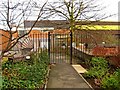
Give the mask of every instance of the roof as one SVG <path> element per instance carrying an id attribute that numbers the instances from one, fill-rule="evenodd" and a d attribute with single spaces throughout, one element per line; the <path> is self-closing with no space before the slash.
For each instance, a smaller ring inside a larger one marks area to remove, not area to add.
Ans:
<path id="1" fill-rule="evenodd" d="M 69 27 L 69 21 L 65 20 L 41 20 L 37 22 L 35 26 L 36 27 L 40 28 L 41 27 L 54 27 L 56 29 L 69 29 L 70 25 Z M 103 25 L 108 27 L 108 28 L 114 28 L 114 30 L 119 24 L 120 26 L 120 22 L 116 22 L 112 21 L 114 22 L 110 21 L 76 21 L 76 23 L 74 24 L 79 25 L 95 25 L 93 26 L 98 25 L 96 26 L 102 25 L 103 27 Z M 35 21 L 24 21 L 25 28 L 28 28 L 32 26 Z M 111 26 L 109 27 L 107 26 Z M 115 25 L 115 28 L 114 27 Z"/>
<path id="2" fill-rule="evenodd" d="M 65 20 L 41 20 L 37 22 L 35 26 L 36 27 L 54 27 L 55 29 L 60 28 L 69 28 L 68 24 L 69 26 L 69 22 Z M 34 23 L 36 21 L 24 21 L 24 25 L 26 29 L 27 28 L 31 27 Z"/>

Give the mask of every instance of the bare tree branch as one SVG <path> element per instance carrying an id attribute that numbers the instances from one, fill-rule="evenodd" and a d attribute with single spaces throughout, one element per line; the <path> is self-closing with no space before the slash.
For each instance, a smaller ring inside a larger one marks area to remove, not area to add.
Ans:
<path id="1" fill-rule="evenodd" d="M 28 2 L 26 7 L 25 8 L 20 10 L 21 12 L 17 14 L 18 13 L 14 13 L 18 11 L 15 10 L 19 10 L 20 7 L 18 6 L 22 4 L 18 2 L 18 3 L 12 6 L 11 5 L 9 0 L 7 2 L 7 6 L 4 2 L 3 5 L 6 9 L 6 11 L 2 13 L 1 11 L 0 13 L 4 18 L 4 23 L 5 21 L 9 29 L 7 30 L 6 30 L 9 34 L 11 36 L 5 36 L 3 33 L 2 37 L 3 36 L 9 39 L 10 40 L 8 40 L 4 42 L 1 43 L 3 44 L 7 43 L 7 44 L 6 48 L 2 51 L 2 55 L 6 52 L 10 50 L 12 48 L 18 43 L 20 39 L 24 37 L 30 33 L 37 22 L 42 16 L 44 13 L 44 8 L 47 3 L 47 1 L 41 6 L 43 7 L 36 6 L 32 4 L 32 0 L 28 0 L 30 1 Z M 27 20 L 29 16 L 32 12 L 31 10 L 35 8 L 36 8 L 40 11 L 39 12 L 37 16 L 37 18 L 33 24 L 28 32 L 22 35 L 20 35 L 16 37 L 13 38 L 13 34 L 19 33 L 18 32 L 18 28 L 21 27 L 21 24 L 24 24 L 24 20 L 22 23 L 22 21 L 24 17 L 22 17 L 26 14 L 24 13 L 29 13 L 28 17 L 26 17 Z M 13 26 L 14 27 L 17 29 L 14 31 L 12 31 Z M 23 1 L 22 5 L 26 4 L 24 2 Z M 13 25 L 14 21 L 16 24 L 17 25 Z"/>

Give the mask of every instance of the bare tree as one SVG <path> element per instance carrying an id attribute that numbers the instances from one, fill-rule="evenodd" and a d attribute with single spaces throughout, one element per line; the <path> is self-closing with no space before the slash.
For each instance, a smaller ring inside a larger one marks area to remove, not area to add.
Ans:
<path id="1" fill-rule="evenodd" d="M 99 2 L 95 0 L 61 0 L 58 2 L 49 3 L 47 8 L 46 9 L 48 17 L 51 16 L 59 16 L 67 20 L 69 23 L 70 30 L 74 33 L 75 30 L 79 30 L 78 29 L 76 26 L 76 24 L 81 23 L 81 21 L 85 21 L 89 22 L 85 24 L 89 25 L 92 23 L 96 23 L 95 22 L 91 22 L 91 21 L 95 21 L 97 22 L 106 18 L 109 17 L 114 16 L 112 15 L 107 15 L 102 11 L 107 7 L 100 5 L 102 4 L 97 3 Z M 95 38 L 92 35 L 90 36 L 93 38 Z M 79 25 L 79 27 L 83 26 L 81 25 L 83 24 Z M 97 43 L 95 40 L 95 44 L 97 45 Z M 86 31 L 87 33 L 87 30 Z"/>
<path id="2" fill-rule="evenodd" d="M 49 3 L 48 7 L 45 9 L 49 11 L 47 12 L 51 14 L 49 15 L 57 15 L 66 19 L 70 24 L 70 29 L 73 30 L 75 29 L 75 22 L 85 20 L 83 21 L 88 21 L 92 20 L 97 21 L 105 18 L 109 16 L 105 16 L 105 14 L 100 14 L 100 10 L 101 11 L 106 7 L 102 7 L 98 4 L 95 4 L 96 0 L 60 0 L 60 2 L 57 2 Z"/>
<path id="3" fill-rule="evenodd" d="M 0 22 L 1 20 L 0 24 L 4 25 L 4 28 L 7 30 L 3 30 L 9 33 L 9 36 L 6 36 L 2 34 L 1 36 L 9 38 L 8 39 L 8 41 L 4 42 L 1 43 L 1 45 L 5 43 L 7 44 L 5 49 L 3 51 L 2 49 L 2 54 L 0 55 L 2 55 L 6 52 L 8 51 L 16 45 L 20 39 L 24 37 L 29 34 L 35 25 L 37 21 L 41 18 L 44 13 L 44 8 L 47 2 L 47 1 L 42 5 L 38 5 L 38 3 L 32 0 L 20 2 L 20 0 L 15 2 L 16 1 L 6 0 L 5 2 L 1 2 L 1 6 L 0 10 L 1 8 L 0 17 Z M 33 11 L 37 10 L 37 11 L 36 15 L 37 14 L 35 18 L 35 21 L 28 31 L 22 35 L 18 35 L 18 36 L 13 38 L 13 35 L 18 32 L 18 30 L 24 22 L 25 20 L 29 20 L 29 17 L 30 19 L 33 13 L 35 14 L 35 12 Z"/>

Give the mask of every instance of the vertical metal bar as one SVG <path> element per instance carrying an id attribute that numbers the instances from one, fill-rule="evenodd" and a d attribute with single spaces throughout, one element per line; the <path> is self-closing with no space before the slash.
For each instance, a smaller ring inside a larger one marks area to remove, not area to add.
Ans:
<path id="1" fill-rule="evenodd" d="M 43 34 L 41 32 L 41 53 L 43 50 Z"/>
<path id="2" fill-rule="evenodd" d="M 34 34 L 32 34 L 33 38 L 33 53 L 34 51 Z"/>
<path id="3" fill-rule="evenodd" d="M 65 35 L 65 51 L 66 55 L 65 53 L 66 62 L 68 63 L 67 56 L 67 49 L 66 45 L 67 41 L 66 36 L 67 38 L 67 32 Z"/>
<path id="4" fill-rule="evenodd" d="M 84 32 L 81 32 L 81 37 L 82 47 L 81 52 L 83 52 L 84 47 L 83 43 L 84 37 Z M 81 58 L 83 58 L 83 53 L 81 53 Z"/>
<path id="5" fill-rule="evenodd" d="M 35 48 L 36 48 L 35 52 L 37 52 L 37 34 L 35 34 Z"/>
<path id="6" fill-rule="evenodd" d="M 59 54 L 58 52 L 59 56 L 59 62 L 57 63 L 63 63 L 62 57 L 63 55 L 62 56 L 63 50 L 62 49 L 64 48 L 61 47 L 62 37 L 61 39 L 62 34 L 57 35 L 61 37 L 58 39 L 58 44 L 59 42 L 58 46 L 59 44 L 58 48 L 59 46 Z"/>
<path id="7" fill-rule="evenodd" d="M 48 32 L 48 51 L 49 61 L 50 59 L 50 32 Z"/>
<path id="8" fill-rule="evenodd" d="M 38 34 L 38 54 L 40 50 L 39 43 L 39 32 Z"/>
<path id="9" fill-rule="evenodd" d="M 59 48 L 61 49 L 60 52 L 60 57 L 61 63 L 63 63 L 65 59 L 64 55 L 65 56 L 64 48 L 62 47 L 63 48 Z M 64 40 L 64 38 L 61 38 L 65 35 L 61 33 L 60 36 L 60 46 L 61 44 L 61 43 L 65 43 Z"/>
<path id="10" fill-rule="evenodd" d="M 37 37 L 37 54 L 38 52 L 38 33 L 36 37 Z"/>
<path id="11" fill-rule="evenodd" d="M 40 34 L 41 34 L 41 46 L 42 44 L 41 49 L 41 53 L 43 50 L 43 35 L 42 30 Z"/>
<path id="12" fill-rule="evenodd" d="M 55 58 L 54 60 L 55 56 L 55 51 L 54 47 L 55 49 L 54 42 L 55 44 L 54 39 L 54 35 L 56 34 L 53 34 L 53 48 L 52 46 L 53 50 L 53 61 L 55 64 Z"/>
<path id="13" fill-rule="evenodd" d="M 40 54 L 40 32 L 38 35 L 38 40 L 39 52 Z"/>
<path id="14" fill-rule="evenodd" d="M 66 35 L 65 33 L 63 37 L 65 40 L 65 44 L 64 48 L 65 46 L 64 50 L 65 54 L 65 60 L 67 64 L 67 60 L 66 56 L 67 58 L 66 47 Z M 65 39 L 64 37 L 65 35 Z"/>
<path id="15" fill-rule="evenodd" d="M 35 35 L 36 41 L 36 53 L 37 51 L 37 34 Z"/>
<path id="16" fill-rule="evenodd" d="M 42 51 L 42 36 L 40 32 L 39 36 L 40 34 L 40 42 L 39 40 L 40 44 L 40 54 Z"/>
<path id="17" fill-rule="evenodd" d="M 43 31 L 42 31 L 43 43 L 43 52 L 45 49 L 45 35 Z"/>
<path id="18" fill-rule="evenodd" d="M 68 35 L 70 34 L 67 34 L 67 46 L 66 44 L 67 52 L 67 62 L 70 63 L 69 60 L 68 55 L 69 57 L 69 51 L 68 47 L 69 45 L 68 40 L 69 36 Z"/>
<path id="19" fill-rule="evenodd" d="M 72 35 L 74 40 L 73 49 L 73 54 L 74 52 L 73 56 L 75 56 L 75 48 L 76 42 L 75 31 L 73 35 Z"/>
<path id="20" fill-rule="evenodd" d="M 72 32 L 71 30 L 70 37 L 70 64 L 72 64 L 72 41 L 73 35 L 72 37 Z"/>

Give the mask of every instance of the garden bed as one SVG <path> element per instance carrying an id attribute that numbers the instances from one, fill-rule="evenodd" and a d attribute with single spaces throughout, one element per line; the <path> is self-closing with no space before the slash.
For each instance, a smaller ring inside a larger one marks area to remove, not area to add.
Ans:
<path id="1" fill-rule="evenodd" d="M 86 79 L 86 80 L 93 88 L 94 90 L 101 89 L 109 89 L 113 90 L 113 89 L 117 90 L 120 89 L 120 68 L 114 66 L 109 64 L 105 59 L 100 57 L 101 58 L 97 57 L 91 59 L 95 59 L 91 62 L 89 62 L 93 64 L 91 65 L 89 64 L 88 66 L 87 63 L 83 62 L 82 60 L 81 65 L 82 66 L 86 69 L 87 69 L 88 73 L 85 73 L 81 75 Z"/>
<path id="2" fill-rule="evenodd" d="M 39 88 L 43 89 L 47 81 L 48 74 L 49 70 L 49 59 L 47 53 L 43 52 L 43 53 L 32 54 L 30 59 L 28 60 L 24 60 L 17 62 L 9 61 L 9 60 L 2 64 L 2 80 L 3 78 L 2 85 L 2 89 L 9 89 L 7 88 L 14 89 L 34 89 Z"/>

